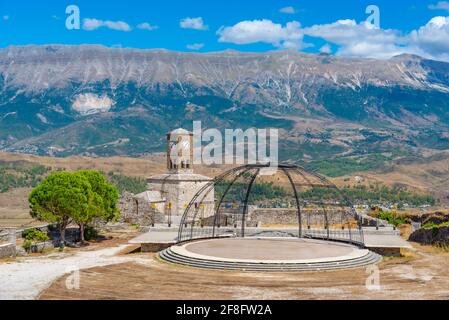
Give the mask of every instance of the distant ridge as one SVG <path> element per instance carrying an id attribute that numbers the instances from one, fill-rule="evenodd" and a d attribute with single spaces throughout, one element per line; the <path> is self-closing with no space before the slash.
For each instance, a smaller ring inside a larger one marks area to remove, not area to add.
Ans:
<path id="1" fill-rule="evenodd" d="M 425 149 L 449 149 L 449 63 L 434 61 L 411 55 L 402 55 L 386 60 L 344 58 L 330 55 L 301 53 L 296 51 L 274 51 L 258 53 L 231 51 L 203 53 L 188 53 L 157 49 L 110 48 L 99 45 L 68 46 L 64 45 L 31 46 L 9 46 L 0 50 L 0 150 L 48 155 L 64 156 L 76 154 L 93 155 L 133 155 L 162 150 L 164 133 L 176 127 L 190 128 L 193 120 L 201 120 L 209 127 L 225 128 L 276 127 L 281 129 L 283 159 L 295 161 L 314 159 L 325 159 L 337 155 L 347 156 L 396 151 L 403 154 L 418 153 Z"/>

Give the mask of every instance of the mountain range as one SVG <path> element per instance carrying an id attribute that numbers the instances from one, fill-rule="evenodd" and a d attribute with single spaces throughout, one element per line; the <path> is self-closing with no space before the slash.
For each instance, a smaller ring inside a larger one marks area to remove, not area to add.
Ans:
<path id="1" fill-rule="evenodd" d="M 344 58 L 325 54 L 308 54 L 295 51 L 277 51 L 258 53 L 228 51 L 213 53 L 185 53 L 162 50 L 150 50 L 111 48 L 94 45 L 67 46 L 59 45 L 30 46 L 0 48 L 0 151 L 59 156 L 79 155 L 96 156 L 129 155 L 134 156 L 164 150 L 165 132 L 178 127 L 192 128 L 192 121 L 201 120 L 204 128 L 216 127 L 221 130 L 226 128 L 273 127 L 280 129 L 280 159 L 294 162 L 321 161 L 342 157 L 389 160 L 406 157 L 418 157 L 449 149 L 449 63 L 427 60 L 417 56 L 402 55 L 386 60 Z"/>

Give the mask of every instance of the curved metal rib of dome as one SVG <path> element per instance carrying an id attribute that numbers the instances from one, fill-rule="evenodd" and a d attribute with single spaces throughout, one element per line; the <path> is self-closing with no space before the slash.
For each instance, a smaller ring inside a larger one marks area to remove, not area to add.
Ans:
<path id="1" fill-rule="evenodd" d="M 254 164 L 236 167 L 218 176 L 195 194 L 184 212 L 178 232 L 178 243 L 198 239 L 225 237 L 246 237 L 279 234 L 302 238 L 311 238 L 345 242 L 364 247 L 364 241 L 360 218 L 350 202 L 335 184 L 319 174 L 307 170 L 300 166 L 288 165 L 279 165 L 275 173 L 267 176 L 266 170 L 273 170 L 267 165 Z M 207 201 L 209 192 L 214 192 L 214 201 Z"/>

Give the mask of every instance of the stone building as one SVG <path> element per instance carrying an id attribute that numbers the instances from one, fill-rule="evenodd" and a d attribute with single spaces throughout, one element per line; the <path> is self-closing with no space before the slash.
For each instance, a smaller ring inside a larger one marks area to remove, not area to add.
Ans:
<path id="1" fill-rule="evenodd" d="M 179 128 L 167 134 L 167 173 L 156 175 L 149 178 L 148 190 L 142 193 L 136 195 L 129 193 L 123 193 L 119 200 L 118 206 L 121 212 L 121 222 L 143 225 L 163 224 L 178 225 L 183 214 L 188 205 L 197 192 L 204 186 L 213 180 L 208 177 L 194 173 L 193 160 L 193 134 L 186 130 Z M 201 217 L 206 218 L 213 214 L 214 206 L 214 190 L 212 189 L 205 199 L 197 199 L 203 201 L 201 208 L 198 208 Z"/>
<path id="2" fill-rule="evenodd" d="M 132 224 L 137 224 L 147 226 L 166 222 L 164 209 L 165 203 L 165 199 L 162 199 L 159 192 L 146 191 L 136 195 L 125 191 L 120 197 L 118 203 L 118 207 L 121 213 L 120 221 Z"/>
<path id="3" fill-rule="evenodd" d="M 150 177 L 148 187 L 151 192 L 159 192 L 161 198 L 165 200 L 164 207 L 164 212 L 167 217 L 172 219 L 174 223 L 178 222 L 190 202 L 196 193 L 204 186 L 212 180 L 211 178 L 194 173 L 193 160 L 193 133 L 183 129 L 179 128 L 167 134 L 167 173 L 157 175 Z M 202 202 L 207 202 L 214 206 L 214 193 L 213 189 Z"/>

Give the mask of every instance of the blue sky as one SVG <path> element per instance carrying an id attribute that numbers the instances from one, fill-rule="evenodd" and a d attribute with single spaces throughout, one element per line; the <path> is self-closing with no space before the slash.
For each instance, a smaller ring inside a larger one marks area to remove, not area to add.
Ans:
<path id="1" fill-rule="evenodd" d="M 0 0 L 0 46 L 35 44 L 101 44 L 109 46 L 144 48 L 164 48 L 173 50 L 206 52 L 233 49 L 243 51 L 261 51 L 281 49 L 291 49 L 309 52 L 325 52 L 349 56 L 388 57 L 403 51 L 442 60 L 449 60 L 449 2 L 443 1 L 404 0 L 398 1 L 377 0 L 373 1 L 281 0 L 164 0 L 89 1 L 83 0 L 74 1 L 48 0 L 34 1 Z M 76 5 L 80 8 L 81 30 L 68 30 L 65 25 L 67 16 L 65 12 L 68 5 Z M 373 4 L 380 8 L 380 28 L 367 28 L 363 23 L 368 16 L 365 12 L 366 7 Z"/>

